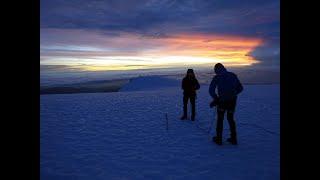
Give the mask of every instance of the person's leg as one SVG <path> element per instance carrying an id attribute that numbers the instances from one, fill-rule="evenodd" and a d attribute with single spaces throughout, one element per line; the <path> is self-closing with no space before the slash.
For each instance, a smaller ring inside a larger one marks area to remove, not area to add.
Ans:
<path id="1" fill-rule="evenodd" d="M 218 106 L 217 109 L 217 117 L 216 132 L 216 137 L 213 138 L 213 142 L 214 141 L 218 144 L 222 144 L 222 138 L 223 126 L 223 122 L 224 118 L 225 110 Z"/>
<path id="2" fill-rule="evenodd" d="M 229 125 L 231 134 L 230 141 L 231 143 L 236 144 L 237 144 L 237 139 L 236 126 L 234 118 L 235 109 L 236 103 L 236 99 L 235 99 L 231 101 L 229 105 L 229 109 L 227 111 L 227 118 Z"/>
<path id="3" fill-rule="evenodd" d="M 187 112 L 188 100 L 188 96 L 184 95 L 183 98 L 183 117 L 182 115 L 181 120 L 183 120 L 187 118 Z"/>
<path id="4" fill-rule="evenodd" d="M 217 137 L 222 138 L 223 124 L 224 117 L 225 111 L 224 109 L 218 108 L 217 109 L 217 122 L 216 133 Z"/>
<path id="5" fill-rule="evenodd" d="M 196 109 L 195 105 L 196 107 L 195 102 L 195 98 L 196 100 L 195 96 L 191 96 L 190 99 L 191 104 L 192 108 L 192 114 L 191 119 L 194 120 L 195 116 L 195 107 Z"/>
<path id="6" fill-rule="evenodd" d="M 237 140 L 236 125 L 234 119 L 234 112 L 232 111 L 227 111 L 227 119 L 229 124 L 231 135 L 231 139 L 230 137 L 231 142 L 235 142 L 236 144 Z"/>

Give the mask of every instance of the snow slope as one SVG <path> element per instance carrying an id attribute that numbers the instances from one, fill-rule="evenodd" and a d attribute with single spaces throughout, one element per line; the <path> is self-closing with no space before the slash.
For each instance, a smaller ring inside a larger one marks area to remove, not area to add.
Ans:
<path id="1" fill-rule="evenodd" d="M 176 87 L 180 85 L 182 83 L 174 79 L 172 79 L 166 78 L 162 76 L 142 76 L 140 77 L 139 77 L 131 79 L 129 83 L 125 85 L 119 90 L 120 92 L 135 91 L 144 91 L 157 90 L 164 89 L 170 87 Z"/>
<path id="2" fill-rule="evenodd" d="M 208 135 L 205 131 L 208 127 L 215 114 L 209 107 L 210 98 L 208 94 L 208 86 L 203 85 L 198 93 L 196 122 L 178 120 L 182 110 L 182 93 L 179 86 L 170 86 L 166 88 L 144 91 L 139 91 L 134 88 L 127 92 L 80 94 L 41 95 L 40 150 L 40 171 L 42 180 L 73 179 L 88 180 L 125 179 L 191 179 L 270 180 L 280 179 L 280 108 L 279 85 L 247 85 L 239 98 L 236 118 L 239 142 L 237 147 L 224 142 L 224 146 L 217 146 L 211 142 Z M 228 138 L 228 126 L 225 120 L 224 127 L 224 139 Z M 169 130 L 166 132 L 166 112 L 169 120 Z"/>

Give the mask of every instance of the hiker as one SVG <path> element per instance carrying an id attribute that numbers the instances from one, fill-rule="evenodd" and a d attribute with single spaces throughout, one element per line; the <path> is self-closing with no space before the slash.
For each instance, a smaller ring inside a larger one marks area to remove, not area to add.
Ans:
<path id="1" fill-rule="evenodd" d="M 234 115 L 236 106 L 237 96 L 243 89 L 243 87 L 237 76 L 234 73 L 227 71 L 225 67 L 221 63 L 217 63 L 214 68 L 216 74 L 213 78 L 210 85 L 209 89 L 209 93 L 214 100 L 209 104 L 211 108 L 217 105 L 217 117 L 216 132 L 216 136 L 212 138 L 214 142 L 219 145 L 222 145 L 222 137 L 223 125 L 224 115 L 227 111 L 227 119 L 229 124 L 231 135 L 227 140 L 229 142 L 235 145 L 237 144 L 237 140 L 236 125 L 234 119 Z M 216 87 L 217 88 L 218 96 L 216 93 Z"/>
<path id="2" fill-rule="evenodd" d="M 198 81 L 195 76 L 193 69 L 188 69 L 187 72 L 186 76 L 183 78 L 182 82 L 183 96 L 183 110 L 184 114 L 183 115 L 180 119 L 182 120 L 186 120 L 187 118 L 187 111 L 188 101 L 190 98 L 190 100 L 192 107 L 192 111 L 191 120 L 194 121 L 195 119 L 195 104 L 196 94 L 196 90 L 200 89 L 200 85 Z"/>

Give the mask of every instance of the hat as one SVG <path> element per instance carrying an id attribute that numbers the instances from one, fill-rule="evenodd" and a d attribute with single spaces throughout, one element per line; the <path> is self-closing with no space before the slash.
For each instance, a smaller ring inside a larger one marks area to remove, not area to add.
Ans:
<path id="1" fill-rule="evenodd" d="M 188 68 L 187 73 L 194 73 L 193 70 L 194 69 L 189 69 Z"/>

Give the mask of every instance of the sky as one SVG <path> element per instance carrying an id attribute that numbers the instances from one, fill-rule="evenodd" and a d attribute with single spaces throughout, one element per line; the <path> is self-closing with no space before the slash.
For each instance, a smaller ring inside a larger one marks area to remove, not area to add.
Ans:
<path id="1" fill-rule="evenodd" d="M 185 68 L 199 68 L 212 67 L 215 63 L 220 62 L 230 67 L 270 68 L 278 68 L 280 63 L 280 0 L 163 0 L 40 0 L 40 65 L 42 73 L 77 72 L 123 72 L 135 70 L 141 70 Z"/>

